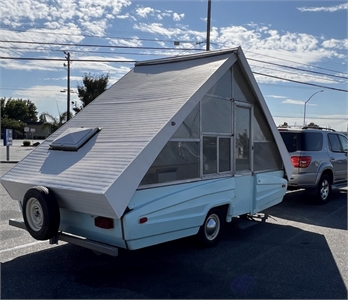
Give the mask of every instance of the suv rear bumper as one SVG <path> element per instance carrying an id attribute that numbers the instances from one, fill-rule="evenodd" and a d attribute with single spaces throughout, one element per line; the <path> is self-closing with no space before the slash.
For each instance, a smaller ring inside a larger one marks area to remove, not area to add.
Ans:
<path id="1" fill-rule="evenodd" d="M 292 174 L 288 184 L 289 189 L 294 188 L 315 188 L 317 184 L 318 180 L 318 174 L 316 173 L 305 173 L 301 174 Z"/>

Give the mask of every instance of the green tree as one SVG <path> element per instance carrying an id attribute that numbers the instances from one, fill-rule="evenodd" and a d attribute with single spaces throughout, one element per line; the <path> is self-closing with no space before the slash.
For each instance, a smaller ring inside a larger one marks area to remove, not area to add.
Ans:
<path id="1" fill-rule="evenodd" d="M 82 106 L 78 107 L 76 104 L 73 108 L 73 110 L 77 113 L 84 107 L 86 106 L 106 90 L 109 82 L 109 74 L 103 75 L 96 75 L 92 76 L 89 72 L 89 74 L 85 74 L 82 80 L 82 83 L 77 85 L 78 95 L 80 101 L 82 102 Z"/>
<path id="2" fill-rule="evenodd" d="M 27 124 L 23 122 L 12 119 L 10 119 L 6 116 L 2 118 L 1 119 L 1 128 L 12 129 L 14 133 L 14 137 L 15 137 L 19 134 L 22 134 L 24 130 L 24 128 Z"/>
<path id="3" fill-rule="evenodd" d="M 37 109 L 34 103 L 29 100 L 17 99 L 10 98 L 6 100 L 6 98 L 1 98 L 1 112 L 2 118 L 8 117 L 6 118 L 11 119 L 22 122 L 28 122 L 32 121 L 36 122 L 38 120 L 37 116 L 38 114 Z"/>
<path id="4" fill-rule="evenodd" d="M 0 98 L 1 106 L 1 130 L 4 128 L 8 129 L 12 129 L 14 133 L 15 138 L 18 134 L 22 134 L 26 125 L 26 122 L 34 121 L 35 123 L 37 120 L 37 113 L 38 115 L 37 109 L 34 103 L 29 100 L 18 99 L 8 98 L 9 99 L 4 98 Z"/>
<path id="5" fill-rule="evenodd" d="M 39 117 L 40 122 L 43 122 L 42 129 L 44 129 L 49 128 L 51 133 L 52 133 L 62 126 L 67 120 L 67 112 L 65 112 L 56 117 L 50 114 L 51 113 L 43 112 Z M 70 112 L 70 114 L 70 119 L 72 116 Z"/>

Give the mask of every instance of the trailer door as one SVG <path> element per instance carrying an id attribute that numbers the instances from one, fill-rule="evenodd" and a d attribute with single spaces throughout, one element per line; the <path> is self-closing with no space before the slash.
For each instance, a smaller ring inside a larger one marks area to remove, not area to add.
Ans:
<path id="1" fill-rule="evenodd" d="M 251 211 L 252 207 L 253 195 L 252 165 L 252 157 L 253 153 L 252 148 L 252 123 L 251 125 L 252 120 L 251 115 L 252 111 L 252 107 L 250 104 L 239 102 L 235 102 L 234 109 L 234 174 L 236 186 L 235 193 L 236 196 L 234 204 L 235 210 L 235 214 L 243 214 Z"/>

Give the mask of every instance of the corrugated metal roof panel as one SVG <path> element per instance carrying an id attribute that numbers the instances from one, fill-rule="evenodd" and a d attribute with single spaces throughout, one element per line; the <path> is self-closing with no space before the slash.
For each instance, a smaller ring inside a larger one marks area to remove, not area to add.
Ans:
<path id="1" fill-rule="evenodd" d="M 199 59 L 180 61 L 158 65 L 137 66 L 52 135 L 23 160 L 19 163 L 2 178 L 2 182 L 13 198 L 20 200 L 23 196 L 28 185 L 45 185 L 60 195 L 60 204 L 72 202 L 74 209 L 81 211 L 92 213 L 93 203 L 86 204 L 91 197 L 86 194 L 99 194 L 105 197 L 105 201 L 98 200 L 98 205 L 109 202 L 114 210 L 109 212 L 105 216 L 121 216 L 137 186 L 147 169 L 176 128 L 171 128 L 170 122 L 178 112 L 197 92 L 226 60 L 231 56 L 231 52 L 218 56 L 203 56 Z M 49 150 L 49 146 L 55 138 L 67 129 L 80 127 L 92 128 L 100 127 L 101 131 L 94 136 L 88 143 L 76 152 Z M 153 143 L 146 152 L 152 155 L 143 154 L 141 161 L 137 160 L 139 167 L 133 163 L 132 168 L 128 168 L 144 150 L 155 137 L 158 143 Z M 68 190 L 77 192 L 80 198 L 76 199 L 77 194 L 62 192 Z M 190 111 L 188 110 L 180 115 L 182 120 Z M 12 190 L 14 185 L 8 182 L 15 182 L 17 191 Z M 121 199 L 116 199 L 115 195 L 122 195 Z M 105 212 L 108 205 L 100 210 Z M 128 191 L 120 193 L 120 188 Z M 163 131 L 166 126 L 170 129 Z M 116 180 L 120 183 L 115 185 Z"/>

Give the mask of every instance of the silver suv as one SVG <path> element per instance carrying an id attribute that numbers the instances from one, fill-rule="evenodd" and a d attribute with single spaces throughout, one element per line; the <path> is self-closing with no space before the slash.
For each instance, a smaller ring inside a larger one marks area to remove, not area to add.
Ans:
<path id="1" fill-rule="evenodd" d="M 304 127 L 300 130 L 292 129 L 285 129 L 279 128 L 280 133 L 288 150 L 294 170 L 288 184 L 288 189 L 295 189 L 304 188 L 308 192 L 314 196 L 319 203 L 324 203 L 329 199 L 330 193 L 332 188 L 339 188 L 347 185 L 347 152 L 348 144 L 346 136 L 331 129 L 316 127 Z"/>

